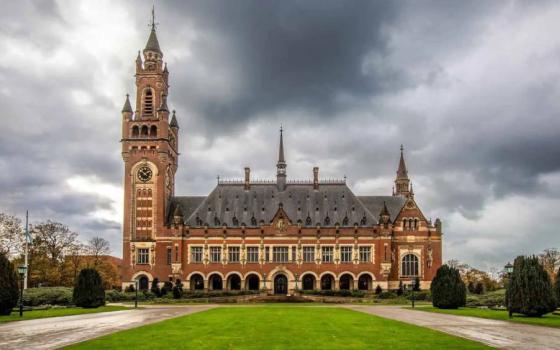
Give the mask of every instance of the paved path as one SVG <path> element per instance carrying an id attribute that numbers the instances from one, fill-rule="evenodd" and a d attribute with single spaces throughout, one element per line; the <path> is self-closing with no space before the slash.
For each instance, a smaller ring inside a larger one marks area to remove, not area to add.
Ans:
<path id="1" fill-rule="evenodd" d="M 478 318 L 409 310 L 394 306 L 367 306 L 345 305 L 346 308 L 400 321 L 441 331 L 454 335 L 477 341 L 496 347 L 506 349 L 560 349 L 560 329 L 547 327 L 527 325 L 511 322 Z"/>
<path id="2" fill-rule="evenodd" d="M 53 349 L 94 338 L 121 330 L 132 328 L 170 318 L 202 311 L 215 307 L 214 305 L 197 305 L 195 306 L 166 306 L 150 307 L 144 309 L 117 311 L 60 317 L 56 317 L 22 321 L 10 322 L 0 325 L 0 349 L 4 350 L 13 349 Z"/>

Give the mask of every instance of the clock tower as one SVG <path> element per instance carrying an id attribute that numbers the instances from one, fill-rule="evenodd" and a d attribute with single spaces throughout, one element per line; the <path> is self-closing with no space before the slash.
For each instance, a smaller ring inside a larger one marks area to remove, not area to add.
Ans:
<path id="1" fill-rule="evenodd" d="M 157 37 L 155 24 L 152 19 L 151 31 L 145 49 L 136 57 L 136 89 L 135 108 L 134 112 L 128 94 L 122 112 L 122 155 L 124 163 L 124 211 L 123 234 L 123 256 L 125 261 L 131 263 L 124 269 L 133 268 L 136 263 L 153 266 L 155 253 L 146 254 L 146 259 L 137 255 L 139 251 L 154 252 L 156 238 L 165 234 L 159 231 L 165 227 L 165 213 L 170 199 L 174 194 L 174 179 L 178 164 L 178 125 L 174 110 L 171 116 L 167 104 L 167 99 L 169 84 L 168 79 L 169 75 Z"/>

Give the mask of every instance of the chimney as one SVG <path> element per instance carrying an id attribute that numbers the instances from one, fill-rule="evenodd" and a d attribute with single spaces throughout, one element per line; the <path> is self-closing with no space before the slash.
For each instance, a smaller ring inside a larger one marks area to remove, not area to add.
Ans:
<path id="1" fill-rule="evenodd" d="M 319 178 L 318 173 L 319 175 L 319 169 L 318 167 L 314 167 L 313 170 L 313 186 L 314 190 L 318 190 L 319 186 Z"/>
<path id="2" fill-rule="evenodd" d="M 244 184 L 244 188 L 245 190 L 249 190 L 250 188 L 250 169 L 249 167 L 245 167 L 244 169 L 245 175 Z"/>

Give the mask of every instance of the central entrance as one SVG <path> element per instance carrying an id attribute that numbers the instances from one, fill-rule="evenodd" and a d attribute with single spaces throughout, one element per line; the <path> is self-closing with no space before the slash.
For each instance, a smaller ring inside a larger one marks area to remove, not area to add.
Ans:
<path id="1" fill-rule="evenodd" d="M 287 294 L 287 283 L 288 285 L 287 277 L 282 274 L 278 274 L 274 279 L 274 294 L 278 294 L 285 295 Z"/>

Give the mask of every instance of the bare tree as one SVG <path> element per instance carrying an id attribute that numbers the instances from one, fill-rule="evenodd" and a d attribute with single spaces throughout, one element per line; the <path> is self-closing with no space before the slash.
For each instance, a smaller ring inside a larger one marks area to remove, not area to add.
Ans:
<path id="1" fill-rule="evenodd" d="M 23 247 L 24 241 L 22 225 L 21 220 L 14 216 L 8 215 L 0 212 L 0 253 L 4 254 L 9 258 L 13 258 L 15 255 L 23 253 Z"/>
<path id="2" fill-rule="evenodd" d="M 92 256 L 93 260 L 94 266 L 97 266 L 102 256 L 108 255 L 110 252 L 110 245 L 108 241 L 102 237 L 96 236 L 89 240 L 87 247 L 88 254 Z"/>
<path id="3" fill-rule="evenodd" d="M 539 259 L 544 268 L 550 276 L 554 279 L 555 274 L 560 266 L 560 251 L 555 248 L 549 248 L 544 250 L 540 255 L 539 253 Z"/>

